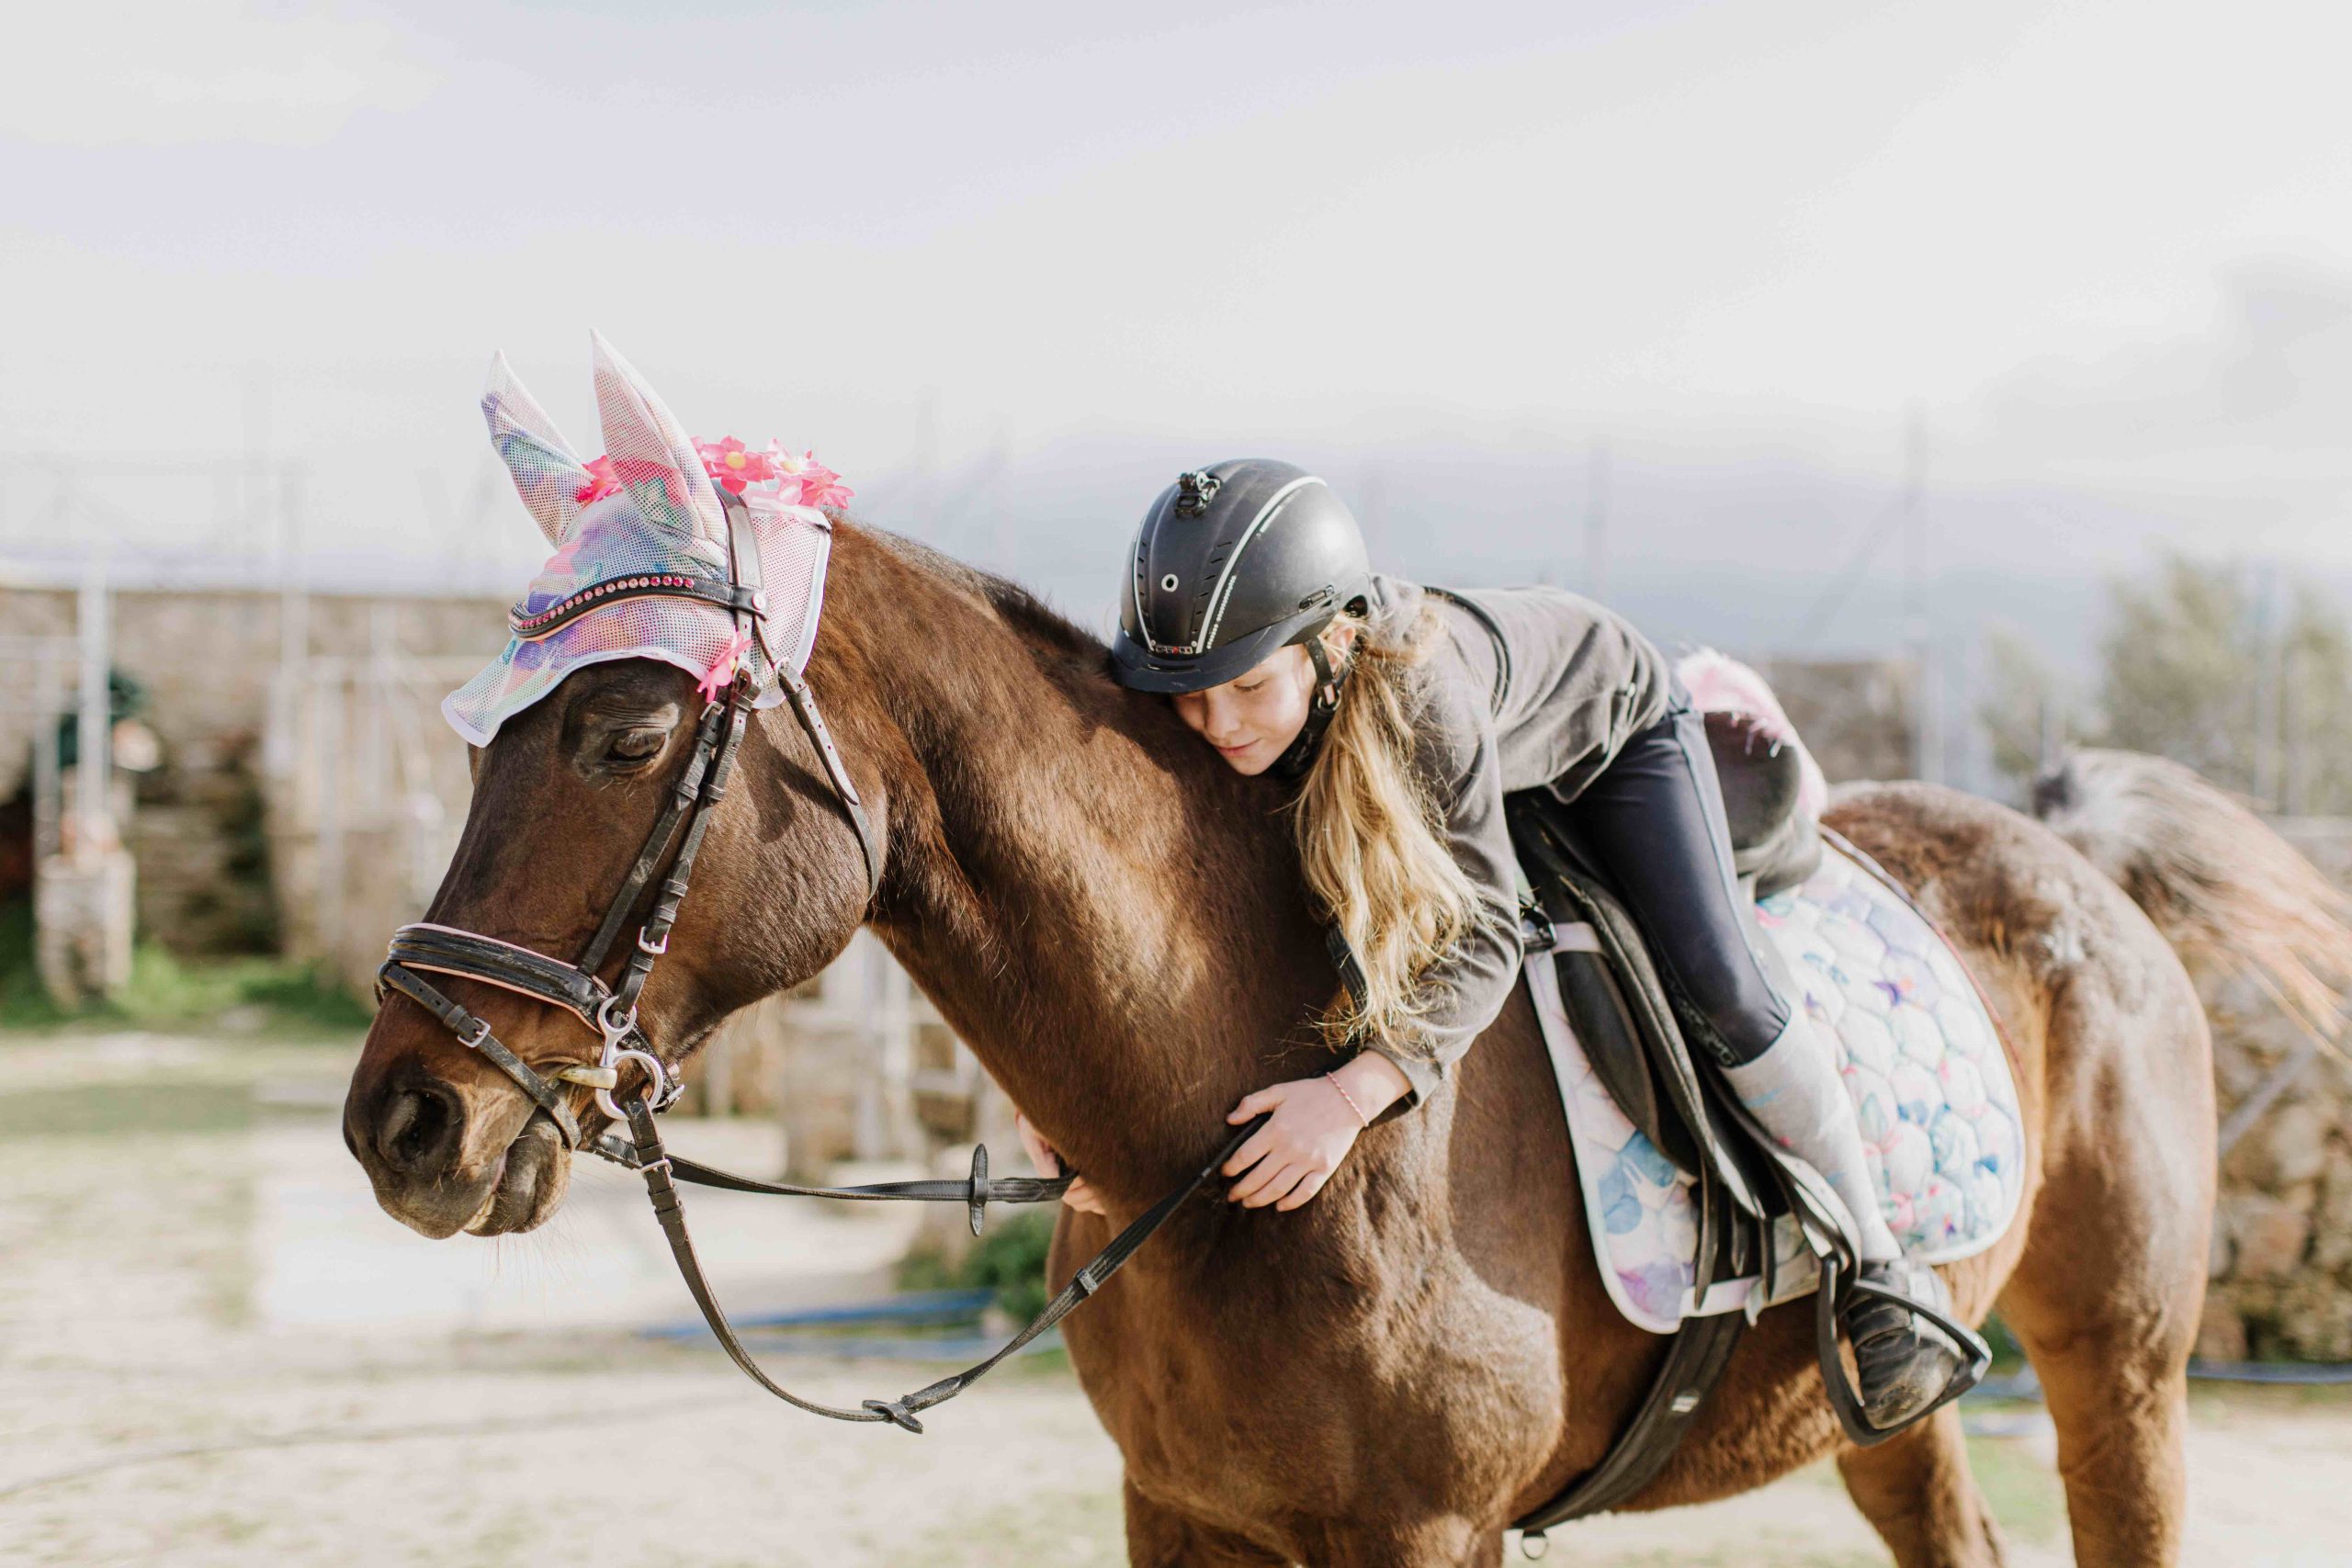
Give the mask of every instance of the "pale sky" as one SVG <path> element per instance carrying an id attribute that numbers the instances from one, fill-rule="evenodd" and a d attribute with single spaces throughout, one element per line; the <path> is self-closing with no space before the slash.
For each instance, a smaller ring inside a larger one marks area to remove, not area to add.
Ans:
<path id="1" fill-rule="evenodd" d="M 83 3 L 12 16 L 0 86 L 0 452 L 173 455 L 237 448 L 266 400 L 268 446 L 311 464 L 314 543 L 527 570 L 537 537 L 512 502 L 476 507 L 482 368 L 502 345 L 583 450 L 598 450 L 585 376 L 588 327 L 611 336 L 698 432 L 810 446 L 878 502 L 931 435 L 940 467 L 1137 439 L 1227 453 L 1447 443 L 1580 452 L 1592 437 L 1703 467 L 1768 456 L 1872 485 L 1892 479 L 1910 405 L 1932 424 L 1939 486 L 2076 488 L 2150 508 L 2159 534 L 2233 530 L 2246 547 L 2352 562 L 2352 11 L 2311 4 L 1713 4 L 1184 6 L 1156 24 L 1104 5 L 698 5 Z M 1133 497 L 1101 536 L 1105 569 L 1163 474 L 1089 474 L 1086 496 Z M 1842 556 L 1857 522 L 1838 516 L 1801 545 Z M 0 505 L 0 549 L 28 526 Z"/>

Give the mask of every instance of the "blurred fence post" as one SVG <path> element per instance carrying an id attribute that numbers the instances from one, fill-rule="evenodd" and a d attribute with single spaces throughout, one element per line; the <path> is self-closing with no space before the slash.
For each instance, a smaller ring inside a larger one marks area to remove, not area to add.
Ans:
<path id="1" fill-rule="evenodd" d="M 94 550 L 85 563 L 77 596 L 75 649 L 79 667 L 72 808 L 59 832 L 57 849 L 37 862 L 35 876 L 36 967 L 45 988 L 62 1006 L 79 1007 L 119 992 L 130 981 L 135 882 L 132 863 L 114 815 L 110 774 L 112 713 L 109 678 L 111 644 L 106 565 L 103 550 Z M 55 722 L 43 715 L 37 722 L 53 731 Z M 57 765 L 52 735 L 49 765 Z"/>

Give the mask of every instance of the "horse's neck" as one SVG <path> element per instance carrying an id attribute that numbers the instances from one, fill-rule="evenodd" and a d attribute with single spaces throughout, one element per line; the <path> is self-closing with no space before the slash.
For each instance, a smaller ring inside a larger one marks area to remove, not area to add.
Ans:
<path id="1" fill-rule="evenodd" d="M 936 668 L 885 665 L 885 702 L 922 771 L 894 800 L 899 894 L 876 924 L 885 940 L 1017 1104 L 1114 1198 L 1143 1201 L 1216 1146 L 1234 1102 L 1267 1079 L 1266 1062 L 1284 1032 L 1303 1033 L 1310 1008 L 1329 993 L 1270 788 L 1226 775 L 1159 712 L 1080 672 L 1048 673 L 1015 629 L 967 602 L 939 608 L 976 624 L 930 629 Z"/>

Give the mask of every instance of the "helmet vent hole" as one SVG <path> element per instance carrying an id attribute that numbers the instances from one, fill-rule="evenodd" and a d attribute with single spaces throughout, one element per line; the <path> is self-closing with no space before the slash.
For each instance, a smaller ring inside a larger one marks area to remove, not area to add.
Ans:
<path id="1" fill-rule="evenodd" d="M 1163 591 L 1173 592 L 1179 587 L 1179 580 L 1174 573 L 1164 575 L 1160 581 L 1160 586 Z"/>

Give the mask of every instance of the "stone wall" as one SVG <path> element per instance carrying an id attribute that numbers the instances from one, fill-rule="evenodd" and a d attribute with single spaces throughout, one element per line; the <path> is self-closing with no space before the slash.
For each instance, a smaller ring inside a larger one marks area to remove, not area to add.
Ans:
<path id="1" fill-rule="evenodd" d="M 163 743 L 163 765 L 139 778 L 125 838 L 137 867 L 137 920 L 141 935 L 185 953 L 268 951 L 279 946 L 282 924 L 308 913 L 285 908 L 272 880 L 267 743 L 284 662 L 286 601 L 275 591 L 128 590 L 111 595 L 114 666 L 146 689 L 146 720 Z M 408 660 L 481 661 L 496 649 L 503 637 L 503 605 L 496 600 L 313 595 L 297 603 L 297 648 L 322 660 L 365 658 L 373 645 L 387 644 Z M 74 626 L 74 594 L 69 590 L 0 587 L 0 623 L 14 636 L 71 637 Z M 0 714 L 0 800 L 15 795 L 28 767 L 31 720 L 23 715 Z M 438 748 L 435 789 L 455 792 L 454 812 L 463 813 L 464 744 L 432 717 L 437 735 L 413 726 L 418 745 Z M 368 732 L 356 724 L 345 732 L 355 748 Z"/>
<path id="2" fill-rule="evenodd" d="M 2258 987 L 2243 979 L 2200 975 L 2198 981 L 2214 1027 L 2217 1094 L 2224 1135 L 2236 1137 L 2222 1159 L 2208 1296 L 2200 1330 L 2199 1353 L 2215 1360 L 2268 1357 L 2352 1362 L 2352 1066 L 2345 1039 L 2320 1043 L 2283 1015 Z M 2352 822 L 2282 821 L 2273 824 L 2342 886 L 2352 886 Z"/>

